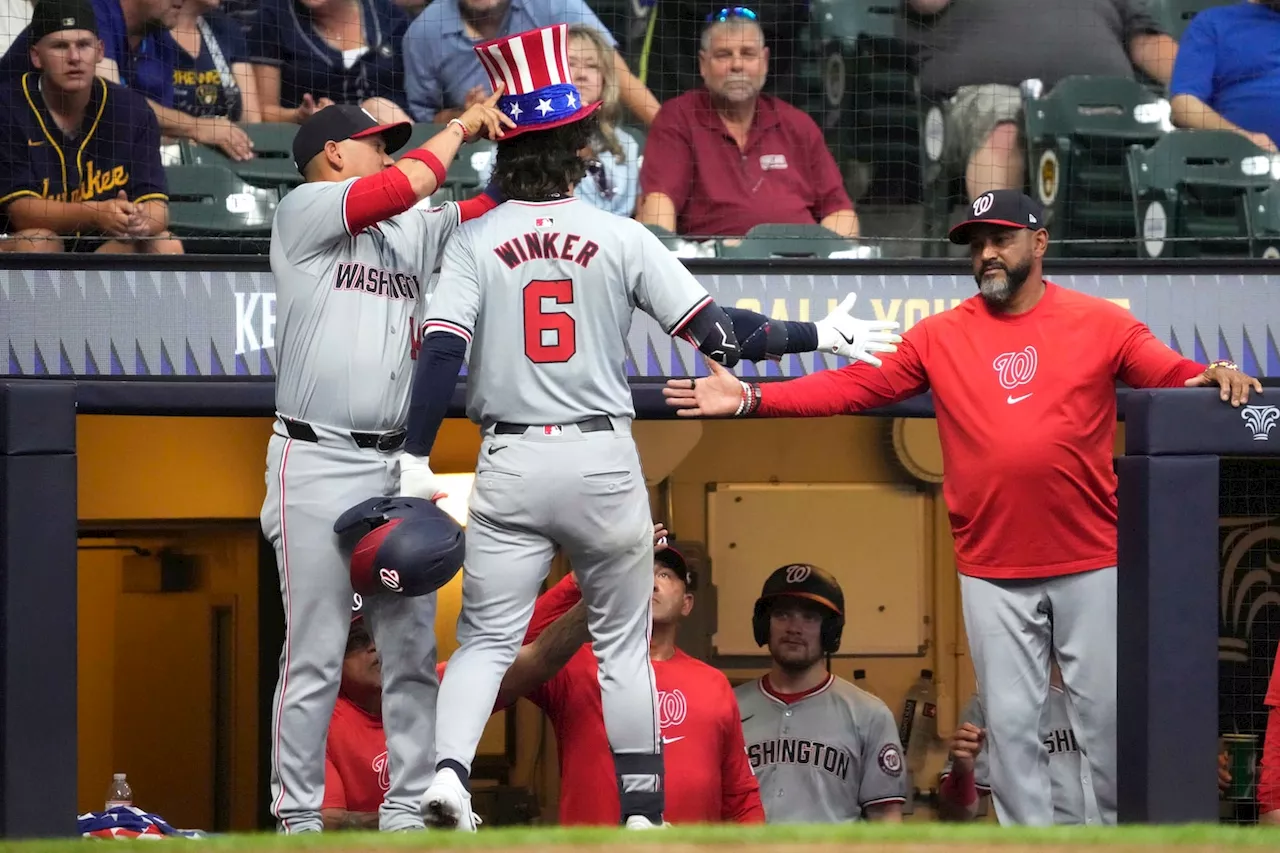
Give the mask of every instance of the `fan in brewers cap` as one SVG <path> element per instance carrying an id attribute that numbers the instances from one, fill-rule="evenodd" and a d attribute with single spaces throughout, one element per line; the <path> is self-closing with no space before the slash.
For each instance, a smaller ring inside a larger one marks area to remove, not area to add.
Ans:
<path id="1" fill-rule="evenodd" d="M 474 47 L 494 90 L 501 83 L 505 87 L 496 107 L 515 121 L 515 129 L 506 129 L 501 142 L 531 131 L 548 130 L 585 118 L 601 106 L 601 100 L 583 107 L 579 91 L 572 82 L 568 58 L 568 25 L 557 24 L 485 42 Z"/>

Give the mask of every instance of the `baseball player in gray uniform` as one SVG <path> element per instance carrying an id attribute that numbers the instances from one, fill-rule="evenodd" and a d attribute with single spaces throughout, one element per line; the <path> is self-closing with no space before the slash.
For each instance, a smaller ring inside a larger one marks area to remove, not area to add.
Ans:
<path id="1" fill-rule="evenodd" d="M 425 287 L 443 244 L 462 219 L 495 206 L 485 197 L 430 210 L 412 209 L 436 189 L 463 139 L 482 132 L 494 136 L 508 121 L 494 109 L 497 93 L 394 164 L 389 155 L 409 141 L 409 124 L 381 125 L 357 106 L 329 106 L 298 129 L 292 153 L 306 182 L 282 199 L 273 222 L 270 262 L 276 285 L 276 420 L 267 451 L 266 496 L 259 521 L 276 552 L 286 623 L 271 724 L 271 810 L 281 832 L 320 831 L 326 734 L 337 693 L 353 595 L 349 570 L 338 549 L 333 523 L 343 511 L 370 496 L 396 494 L 411 380 L 411 363 L 425 306 Z M 371 598 L 363 604 L 381 659 L 391 782 L 378 821 L 383 830 L 422 828 L 418 805 L 432 773 L 433 712 L 437 687 L 434 669 L 434 600 L 434 596 Z"/>
<path id="2" fill-rule="evenodd" d="M 1054 660 L 1048 698 L 1041 718 L 1040 733 L 1046 757 L 1054 810 L 1054 823 L 1064 825 L 1099 825 L 1101 819 L 1086 760 L 1082 761 L 1080 746 L 1075 735 L 1069 698 L 1063 688 L 1061 674 Z M 986 713 L 976 692 L 962 712 L 960 724 L 953 738 L 947 762 L 939 778 L 939 815 L 945 820 L 971 820 L 977 815 L 980 796 L 991 793 L 988 752 L 985 742 Z"/>
<path id="3" fill-rule="evenodd" d="M 838 581 L 823 569 L 807 564 L 794 564 L 779 568 L 767 578 L 752 615 L 756 643 L 768 647 L 773 662 L 769 673 L 736 689 L 749 761 L 758 779 L 767 822 L 843 822 L 864 819 L 899 822 L 907 793 L 901 744 L 894 716 L 879 698 L 830 673 L 824 659 L 838 649 L 844 622 L 844 597 Z"/>
<path id="4" fill-rule="evenodd" d="M 437 773 L 422 803 L 428 825 L 474 830 L 468 785 L 472 760 L 504 671 L 514 658 L 557 545 L 567 554 L 584 594 L 598 664 L 604 720 L 619 783 L 621 824 L 639 829 L 664 825 L 662 745 L 649 645 L 652 574 L 652 525 L 645 482 L 631 431 L 634 408 L 626 373 L 626 339 L 636 308 L 649 313 L 670 335 L 682 335 L 717 362 L 731 367 L 743 354 L 734 321 L 645 226 L 601 211 L 572 197 L 588 166 L 581 158 L 595 128 L 594 105 L 583 108 L 568 71 L 565 24 L 498 39 L 475 48 L 493 81 L 506 85 L 499 107 L 518 123 L 498 144 L 494 178 L 507 201 L 483 219 L 462 226 L 446 248 L 440 278 L 429 309 L 411 404 L 404 470 L 424 498 L 439 493 L 429 473 L 429 454 L 469 343 L 466 414 L 482 428 L 483 439 L 470 504 L 458 651 L 452 657 L 440 691 L 436 736 Z M 879 342 L 891 349 L 896 336 L 885 331 Z"/>

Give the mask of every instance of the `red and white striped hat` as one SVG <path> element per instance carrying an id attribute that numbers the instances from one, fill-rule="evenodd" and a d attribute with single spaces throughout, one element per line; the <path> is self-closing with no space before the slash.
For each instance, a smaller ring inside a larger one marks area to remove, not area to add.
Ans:
<path id="1" fill-rule="evenodd" d="M 517 124 L 514 129 L 504 127 L 503 141 L 527 132 L 551 129 L 582 119 L 600 107 L 601 101 L 582 107 L 579 91 L 572 82 L 568 58 L 568 28 L 566 24 L 557 24 L 485 42 L 474 47 L 494 90 L 501 83 L 505 87 L 497 106 Z"/>

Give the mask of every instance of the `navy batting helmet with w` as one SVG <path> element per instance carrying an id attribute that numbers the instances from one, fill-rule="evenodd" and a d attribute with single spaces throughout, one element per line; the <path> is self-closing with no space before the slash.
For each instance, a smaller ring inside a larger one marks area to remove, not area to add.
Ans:
<path id="1" fill-rule="evenodd" d="M 808 564 L 792 564 L 776 569 L 766 580 L 753 611 L 753 634 L 758 645 L 763 646 L 768 643 L 770 611 L 773 602 L 784 597 L 799 598 L 817 603 L 825 612 L 821 627 L 821 642 L 825 654 L 833 654 L 838 650 L 844 625 L 844 596 L 839 583 L 834 576 L 819 567 Z"/>
<path id="2" fill-rule="evenodd" d="M 462 567 L 465 548 L 465 535 L 462 527 L 433 501 L 409 497 L 376 497 L 365 501 L 344 512 L 335 523 L 334 531 L 338 536 L 340 549 L 349 563 L 354 593 L 366 596 L 386 590 L 404 596 L 421 596 L 435 591 L 450 581 Z"/>

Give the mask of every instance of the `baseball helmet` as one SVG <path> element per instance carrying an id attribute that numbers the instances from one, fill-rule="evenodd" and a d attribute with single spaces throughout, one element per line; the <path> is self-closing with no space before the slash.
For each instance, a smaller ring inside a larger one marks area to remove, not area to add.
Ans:
<path id="1" fill-rule="evenodd" d="M 410 497 L 375 497 L 362 502 L 343 513 L 334 524 L 340 549 L 349 565 L 353 591 L 362 597 L 385 591 L 411 597 L 424 595 L 435 591 L 450 581 L 463 566 L 466 534 L 460 525 L 432 501 Z"/>
<path id="2" fill-rule="evenodd" d="M 785 597 L 800 598 L 815 602 L 828 611 L 823 619 L 820 631 L 821 646 L 824 653 L 833 654 L 838 650 L 844 625 L 844 596 L 839 583 L 834 576 L 819 567 L 808 564 L 790 564 L 776 569 L 766 580 L 754 607 L 753 624 L 754 638 L 759 646 L 766 646 L 769 638 L 770 611 L 774 601 Z"/>

